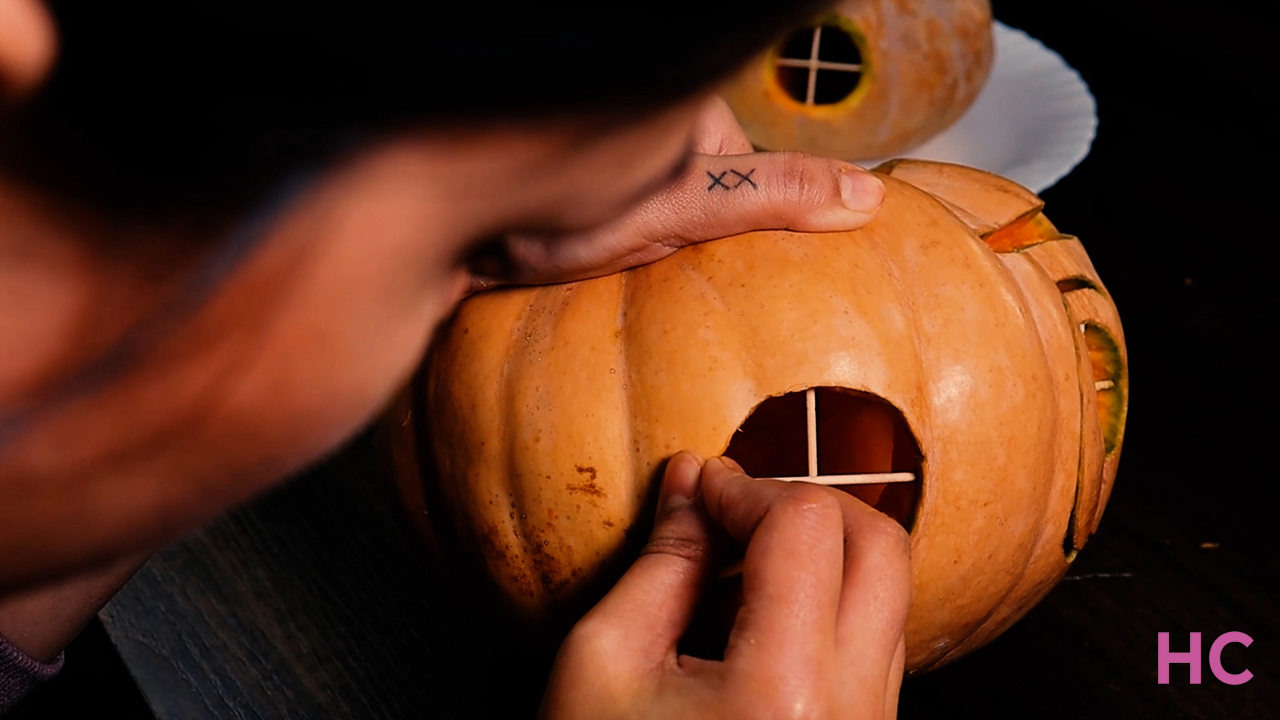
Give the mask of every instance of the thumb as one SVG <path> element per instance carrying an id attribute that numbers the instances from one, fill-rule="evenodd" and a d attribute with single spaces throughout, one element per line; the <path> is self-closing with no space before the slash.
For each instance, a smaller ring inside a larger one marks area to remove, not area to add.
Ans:
<path id="1" fill-rule="evenodd" d="M 707 575 L 711 552 L 711 537 L 709 521 L 696 495 L 703 460 L 695 454 L 687 451 L 676 455 L 668 462 L 659 497 L 658 517 L 651 537 L 639 558 L 584 621 L 595 627 L 607 627 L 612 646 L 619 657 L 628 656 L 650 668 L 662 663 L 673 653 L 693 614 L 698 597 Z"/>
<path id="2" fill-rule="evenodd" d="M 643 203 L 628 219 L 632 229 L 653 244 L 675 247 L 756 230 L 789 230 L 805 232 L 851 231 L 870 222 L 883 203 L 885 188 L 878 176 L 850 163 L 793 152 L 777 152 L 719 156 L 698 155 L 680 179 Z"/>
<path id="3" fill-rule="evenodd" d="M 758 230 L 790 230 L 802 232 L 829 232 L 853 230 L 870 222 L 884 201 L 884 185 L 878 176 L 850 163 L 791 152 L 726 155 L 695 155 L 680 176 L 617 220 L 594 230 L 554 239 L 538 234 L 517 233 L 504 236 L 498 246 L 503 265 L 520 269 L 515 275 L 503 270 L 487 273 L 523 283 L 563 282 L 601 276 L 658 260 L 687 245 Z"/>

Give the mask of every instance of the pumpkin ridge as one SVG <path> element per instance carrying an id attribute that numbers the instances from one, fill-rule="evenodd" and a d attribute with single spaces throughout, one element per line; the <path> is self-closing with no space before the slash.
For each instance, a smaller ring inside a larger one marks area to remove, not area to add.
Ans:
<path id="1" fill-rule="evenodd" d="M 718 284 L 705 270 L 690 263 L 681 263 L 679 267 L 682 274 L 690 277 L 706 289 L 716 308 L 726 317 L 733 319 L 733 313 Z M 736 347 L 741 351 L 741 357 L 755 357 L 750 351 L 755 348 L 748 347 L 741 332 L 732 332 L 732 336 Z M 760 369 L 757 363 L 752 363 L 745 374 L 749 377 L 752 384 L 755 388 L 759 387 L 761 382 L 758 376 Z"/>
<path id="2" fill-rule="evenodd" d="M 1006 627 L 1012 622 L 1001 616 L 1001 612 L 1009 609 L 1001 605 L 995 605 L 974 621 L 965 635 L 965 639 L 956 644 L 937 660 L 925 667 L 921 671 L 942 666 L 973 650 L 973 638 L 977 638 L 988 632 L 988 626 L 994 618 L 998 627 Z M 1022 586 L 1039 555 L 1033 551 L 1022 554 L 1021 561 L 1013 575 L 1017 578 L 1008 590 L 1008 594 L 1027 593 Z M 1042 328 L 1035 315 L 1025 315 L 1025 323 L 1033 331 L 1041 362 L 1046 366 L 1052 366 L 1052 359 L 1047 349 L 1047 339 Z M 1026 290 L 1021 282 L 1003 262 L 999 262 L 1000 269 L 1010 278 L 1008 283 L 1017 294 L 1019 308 L 1031 308 L 1036 300 Z M 1048 517 L 1052 498 L 1044 496 L 1037 508 L 1038 514 L 1034 525 L 1040 529 L 1033 547 L 1038 548 L 1049 528 Z M 1074 509 L 1083 470 L 1082 452 L 1078 452 L 1076 487 L 1073 491 L 1072 515 Z M 1037 263 L 1032 262 L 1031 266 L 1042 278 L 1046 284 L 1053 284 L 1047 272 Z M 1084 419 L 1084 398 L 1080 397 L 1077 402 L 1080 409 L 1076 414 L 1082 423 Z M 1079 348 L 1074 342 L 1072 346 L 1078 358 Z M 1064 312 L 1069 319 L 1070 314 L 1063 300 Z M 1067 539 L 1071 537 L 1070 521 L 1067 530 Z M 1055 435 L 1060 426 L 1055 417 Z M 1077 393 L 1081 392 L 1079 382 L 1075 382 Z M 999 261 L 999 253 L 993 253 Z M 1026 608 L 1034 607 L 1033 602 Z M 981 640 L 979 647 L 986 642 Z"/>
<path id="3" fill-rule="evenodd" d="M 1080 488 L 1083 484 L 1086 467 L 1085 448 L 1085 429 L 1087 404 L 1084 387 L 1080 384 L 1079 371 L 1082 359 L 1080 343 L 1075 339 L 1075 328 L 1069 330 L 1072 337 L 1071 349 L 1074 362 L 1072 376 L 1076 379 L 1071 384 L 1074 390 L 1079 441 L 1076 453 L 1077 459 L 1071 505 L 1069 510 L 1064 538 L 1061 542 L 1064 546 L 1069 543 L 1074 532 L 1073 525 L 1079 501 Z M 1072 311 L 1066 298 L 1067 292 L 1074 292 L 1078 289 L 1095 289 L 1092 279 L 1082 275 L 1073 275 L 1069 279 L 1084 283 L 1084 287 L 1063 289 L 1063 279 L 1055 282 L 1049 270 L 1032 255 L 1026 255 L 1027 267 L 1037 275 L 1043 285 L 1055 287 L 1058 291 L 1058 301 L 1068 325 L 1072 325 Z M 1047 350 L 1049 346 L 1046 340 L 1044 327 L 1038 321 L 1035 325 L 1037 333 L 1041 338 L 1041 347 Z M 1016 286 L 1021 294 L 1032 300 L 1023 283 L 1018 282 Z M 1066 563 L 1071 562 L 1073 555 L 1064 552 Z M 1050 526 L 1042 523 L 1044 530 L 1042 537 Z M 1013 251 L 1009 256 L 1016 256 L 1020 251 Z"/>
<path id="4" fill-rule="evenodd" d="M 762 390 L 768 384 L 763 376 L 768 373 L 759 360 L 762 349 L 749 343 L 745 332 L 733 332 L 732 336 L 735 344 L 740 350 L 739 357 L 751 359 L 751 362 L 742 363 L 743 375 L 750 383 L 752 395 L 760 398 L 747 414 L 737 420 L 733 430 L 725 440 L 725 451 L 732 442 L 734 434 L 759 406 L 769 399 L 792 392 L 801 391 L 807 388 L 798 386 L 785 389 L 778 395 L 768 395 Z M 822 241 L 828 238 L 805 237 L 791 231 L 781 231 L 773 236 L 778 244 L 787 248 L 792 252 L 806 252 L 808 248 L 802 247 L 805 242 Z M 733 318 L 732 308 L 715 282 L 708 278 L 708 284 L 712 290 L 717 307 L 726 317 Z M 747 321 L 744 329 L 758 335 L 753 322 Z M 695 271 L 705 276 L 705 272 L 695 267 Z M 775 345 L 779 341 L 775 338 L 770 338 Z M 774 345 L 769 345 L 764 348 L 765 352 Z M 767 231 L 754 234 L 767 235 Z"/>
<path id="5" fill-rule="evenodd" d="M 913 344 L 913 357 L 919 358 L 926 355 L 925 341 L 927 328 L 920 318 L 919 304 L 913 294 L 909 295 L 901 273 L 886 251 L 877 243 L 875 250 L 883 266 L 887 268 L 899 295 L 914 300 L 906 304 L 909 308 L 908 317 L 911 324 L 910 336 Z M 923 527 L 933 513 L 932 484 L 927 480 L 928 456 L 932 442 L 920 442 L 920 448 L 922 456 L 920 497 L 917 503 L 916 518 L 912 534 L 914 555 L 914 529 Z M 965 227 L 965 234 L 986 252 L 994 255 L 977 236 L 968 223 L 955 212 L 946 201 L 921 188 L 904 181 L 899 181 L 937 205 L 958 224 Z M 930 396 L 929 373 L 917 373 L 917 393 L 921 396 Z M 975 621 L 968 623 L 965 631 L 958 633 L 961 637 L 967 637 L 987 620 L 993 611 L 989 610 L 986 615 Z M 952 646 L 938 661 L 923 666 L 921 670 L 931 669 L 942 663 L 944 658 L 959 650 L 964 645 L 962 641 Z M 935 413 L 935 408 L 930 404 L 927 409 L 928 415 L 923 426 L 931 428 L 939 423 Z"/>
<path id="6" fill-rule="evenodd" d="M 500 485 L 512 502 L 513 514 L 510 525 L 504 529 L 516 535 L 517 542 L 511 544 L 511 550 L 502 553 L 507 562 L 519 562 L 519 568 L 511 567 L 507 574 L 524 581 L 519 583 L 528 593 L 530 601 L 537 600 L 538 586 L 529 554 L 525 548 L 528 544 L 518 519 L 524 508 L 517 505 L 509 483 L 505 482 Z M 499 387 L 508 388 L 517 363 L 519 345 L 535 306 L 535 294 L 532 293 L 518 320 L 514 323 L 505 348 Z M 497 419 L 503 437 L 511 436 L 511 420 L 515 415 L 516 398 L 509 392 L 503 392 L 503 411 Z M 514 447 L 508 447 L 504 455 L 502 470 L 505 478 L 512 478 L 516 462 Z M 501 577 L 493 577 L 492 566 L 490 566 L 490 577 L 501 586 L 506 584 Z"/>
<path id="7" fill-rule="evenodd" d="M 1053 367 L 1053 359 L 1047 349 L 1049 339 L 1045 335 L 1045 330 L 1034 315 L 1026 314 L 1026 322 L 1034 334 L 1039 357 L 1044 366 Z M 1009 278 L 1009 284 L 1017 294 L 1020 301 L 1019 307 L 1024 309 L 1034 307 L 1035 299 L 1027 291 L 1004 263 L 1000 263 L 1000 267 Z M 1041 528 L 1042 537 L 1046 528 L 1049 499 L 1044 497 L 1039 508 L 1040 513 L 1035 524 Z M 1045 271 L 1038 264 L 1033 263 L 1034 268 L 1048 284 L 1053 284 Z M 1022 571 L 1026 570 L 1034 558 L 1033 554 L 1028 554 L 1018 575 L 1025 575 Z M 1083 409 L 1083 398 L 1079 398 L 1080 406 Z M 1059 424 L 1055 419 L 1055 435 Z M 1077 414 L 1083 419 L 1084 415 L 1082 411 Z M 983 618 L 984 623 L 991 615 Z M 992 615 L 998 609 L 993 607 Z M 1079 346 L 1075 346 L 1077 355 Z M 1080 383 L 1076 383 L 1078 391 Z M 1071 318 L 1068 311 L 1067 317 Z M 981 628 L 981 623 L 976 627 Z"/>
<path id="8" fill-rule="evenodd" d="M 743 332 L 738 331 L 739 326 L 730 304 L 726 299 L 719 281 L 696 263 L 685 260 L 676 265 L 680 273 L 705 292 L 704 298 L 728 321 L 722 324 L 735 330 L 724 334 L 730 337 L 736 350 L 735 356 L 745 358 L 755 358 L 756 348 L 749 344 Z M 738 364 L 741 375 L 751 386 L 753 396 L 759 396 L 762 383 L 759 376 L 762 371 L 758 363 L 744 363 Z M 730 445 L 737 430 L 756 408 L 772 396 L 766 396 L 759 399 L 736 423 L 716 452 L 722 456 Z M 704 244 L 689 248 L 691 255 L 713 252 L 710 245 Z M 792 236 L 788 231 L 776 231 L 776 242 L 784 242 Z M 751 232 L 739 237 L 745 237 L 769 234 L 764 232 Z M 719 275 L 732 281 L 733 276 L 722 269 Z M 726 239 L 722 242 L 733 242 L 733 239 Z"/>
<path id="9" fill-rule="evenodd" d="M 870 234 L 873 239 L 871 250 L 883 273 L 890 279 L 900 306 L 906 308 L 905 314 L 910 325 L 913 352 L 909 357 L 918 362 L 925 352 L 922 345 L 923 329 L 916 303 L 906 301 L 912 298 L 900 272 L 878 234 Z M 911 416 L 907 414 L 907 408 L 898 408 L 912 433 L 916 438 L 921 457 L 920 491 L 912 524 L 908 534 L 914 534 L 915 528 L 920 527 L 931 507 L 929 500 L 931 483 L 927 482 L 929 465 L 929 451 L 933 438 L 921 435 L 933 426 L 936 420 L 933 416 L 933 409 L 930 405 L 918 424 L 911 422 Z M 927 373 L 917 371 L 912 374 L 916 377 L 914 392 L 916 397 L 927 397 Z M 907 186 L 937 202 L 936 198 L 908 183 L 897 181 L 901 185 Z"/>
<path id="10" fill-rule="evenodd" d="M 523 570 L 531 585 L 542 598 L 554 598 L 561 563 L 548 555 L 542 543 L 538 542 L 534 524 L 542 519 L 537 509 L 541 494 L 513 493 L 516 497 L 515 517 L 511 523 L 519 541 L 517 548 L 523 562 Z M 549 318 L 548 327 L 559 327 L 557 321 L 572 300 L 581 284 L 567 284 L 559 286 L 532 291 L 529 310 L 518 327 L 525 332 L 523 344 L 518 333 L 515 341 L 523 346 L 521 350 L 510 354 L 506 369 L 522 368 L 525 372 L 536 372 L 529 361 L 530 354 L 539 352 L 538 347 L 554 346 L 556 341 L 555 332 L 550 332 L 541 337 L 527 330 L 530 317 Z M 517 444 L 507 447 L 507 488 L 518 476 Z M 519 417 L 520 397 L 514 393 L 507 393 L 508 411 L 503 418 Z M 510 387 L 510 374 L 506 374 L 503 387 Z"/>
<path id="11" fill-rule="evenodd" d="M 729 306 L 714 279 L 704 270 L 689 262 L 682 262 L 677 265 L 682 274 L 693 276 L 711 293 L 711 297 L 717 308 L 721 311 L 731 315 Z"/>
<path id="12" fill-rule="evenodd" d="M 631 475 L 636 476 L 640 470 L 637 454 L 634 444 L 636 425 L 633 415 L 633 402 L 632 393 L 637 384 L 632 376 L 632 363 L 629 350 L 631 342 L 618 342 L 618 359 L 619 365 L 618 374 L 622 383 L 626 386 L 621 394 L 624 426 L 626 441 L 632 445 L 628 449 Z M 623 272 L 618 275 L 618 305 L 616 315 L 617 335 L 625 335 L 627 331 L 626 318 L 633 290 L 630 280 L 630 273 Z"/>

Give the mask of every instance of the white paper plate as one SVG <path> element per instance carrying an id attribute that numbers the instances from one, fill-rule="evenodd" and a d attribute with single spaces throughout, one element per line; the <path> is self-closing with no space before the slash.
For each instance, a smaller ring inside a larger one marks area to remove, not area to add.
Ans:
<path id="1" fill-rule="evenodd" d="M 899 156 L 959 163 L 987 170 L 1021 183 L 1039 194 L 1070 172 L 1088 154 L 1097 129 L 1096 103 L 1083 80 L 1060 56 L 1026 33 L 997 22 L 994 26 L 995 62 L 989 79 L 970 109 L 954 124 L 915 149 Z M 870 168 L 879 161 L 860 162 Z"/>

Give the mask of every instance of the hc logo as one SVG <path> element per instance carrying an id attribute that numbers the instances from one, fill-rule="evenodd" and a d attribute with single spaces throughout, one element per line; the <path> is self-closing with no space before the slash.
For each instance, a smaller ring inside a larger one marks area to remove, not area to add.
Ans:
<path id="1" fill-rule="evenodd" d="M 1171 664 L 1187 663 L 1190 667 L 1190 684 L 1200 684 L 1202 676 L 1201 669 L 1201 632 L 1190 632 L 1190 650 L 1186 652 L 1170 652 L 1169 632 L 1159 632 L 1158 637 L 1158 684 L 1169 684 L 1169 669 Z M 1211 646 L 1209 657 L 1210 668 L 1217 679 L 1225 684 L 1238 685 L 1248 682 L 1254 675 L 1246 669 L 1238 673 L 1231 673 L 1224 669 L 1221 663 L 1221 654 L 1226 645 L 1233 643 L 1239 643 L 1247 647 L 1254 642 L 1250 636 L 1242 632 L 1231 631 L 1220 635 Z"/>

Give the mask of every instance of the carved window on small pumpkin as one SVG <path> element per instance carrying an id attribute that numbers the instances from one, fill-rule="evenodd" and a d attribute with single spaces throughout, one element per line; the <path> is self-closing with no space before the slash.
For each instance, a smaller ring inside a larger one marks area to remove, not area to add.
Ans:
<path id="1" fill-rule="evenodd" d="M 724 454 L 741 464 L 745 472 L 752 477 L 825 484 L 850 493 L 911 529 L 919 500 L 923 459 L 919 446 L 900 411 L 881 397 L 837 387 L 820 387 L 769 398 L 756 407 L 734 435 Z"/>
<path id="2" fill-rule="evenodd" d="M 779 47 L 778 56 L 774 63 L 777 82 L 786 94 L 798 102 L 808 106 L 836 104 L 850 97 L 862 82 L 865 64 L 861 47 L 851 30 L 835 20 L 829 20 L 815 26 L 802 29 L 794 33 Z"/>

